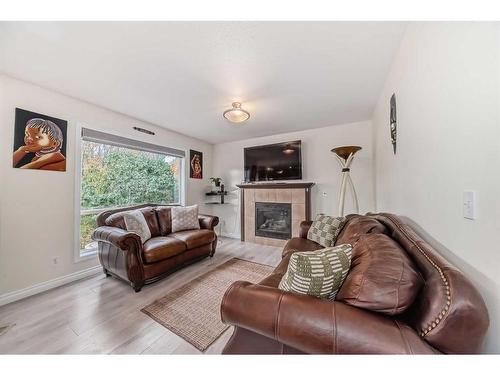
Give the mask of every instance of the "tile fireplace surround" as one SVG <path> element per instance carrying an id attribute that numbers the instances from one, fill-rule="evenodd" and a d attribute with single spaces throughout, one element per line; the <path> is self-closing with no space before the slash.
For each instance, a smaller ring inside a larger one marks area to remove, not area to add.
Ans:
<path id="1" fill-rule="evenodd" d="M 300 222 L 306 220 L 310 220 L 310 195 L 311 189 L 314 183 L 262 183 L 260 184 L 243 184 L 237 185 L 241 190 L 240 200 L 241 208 L 241 240 L 264 245 L 278 246 L 282 246 L 286 243 L 286 239 L 271 238 L 257 235 L 255 226 L 256 218 L 256 203 L 286 203 L 291 205 L 291 237 L 298 236 Z"/>

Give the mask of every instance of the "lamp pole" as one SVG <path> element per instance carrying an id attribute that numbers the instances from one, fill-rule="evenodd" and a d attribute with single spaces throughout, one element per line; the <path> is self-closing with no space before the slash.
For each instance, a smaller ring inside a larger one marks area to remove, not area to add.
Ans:
<path id="1" fill-rule="evenodd" d="M 342 175 L 338 206 L 338 215 L 342 217 L 344 216 L 344 208 L 345 198 L 347 187 L 349 184 L 352 195 L 353 200 L 353 204 L 357 213 L 359 213 L 359 206 L 356 192 L 354 186 L 353 182 L 350 175 L 350 167 L 354 157 L 355 153 L 361 150 L 362 148 L 358 146 L 341 146 L 343 147 L 338 147 L 331 150 L 335 155 L 342 169 Z"/>

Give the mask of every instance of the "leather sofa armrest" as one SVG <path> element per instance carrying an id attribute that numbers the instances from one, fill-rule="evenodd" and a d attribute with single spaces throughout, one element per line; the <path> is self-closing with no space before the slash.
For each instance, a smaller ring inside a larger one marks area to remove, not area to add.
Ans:
<path id="1" fill-rule="evenodd" d="M 135 233 L 129 232 L 119 228 L 108 226 L 102 226 L 97 228 L 96 228 L 92 234 L 92 239 L 96 241 L 106 242 L 111 244 L 122 250 L 128 250 L 132 245 L 136 245 L 137 250 L 142 248 L 142 244 L 140 236 Z"/>
<path id="2" fill-rule="evenodd" d="M 306 239 L 307 239 L 307 234 L 313 222 L 314 221 L 302 221 L 300 224 L 299 233 L 299 237 Z"/>
<path id="3" fill-rule="evenodd" d="M 436 351 L 424 341 L 409 327 L 392 319 L 338 302 L 317 299 L 306 295 L 285 292 L 275 288 L 238 281 L 227 290 L 223 299 L 221 309 L 222 321 L 260 334 L 307 353 L 326 354 L 408 354 L 413 353 L 432 354 Z"/>
<path id="4" fill-rule="evenodd" d="M 214 228 L 219 222 L 219 217 L 217 216 L 200 214 L 198 217 L 201 229 L 207 229 L 214 230 Z"/>

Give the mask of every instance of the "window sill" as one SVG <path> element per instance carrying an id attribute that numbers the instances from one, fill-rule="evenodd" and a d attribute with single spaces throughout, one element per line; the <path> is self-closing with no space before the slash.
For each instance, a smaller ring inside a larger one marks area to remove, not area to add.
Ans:
<path id="1" fill-rule="evenodd" d="M 81 251 L 79 252 L 74 261 L 76 263 L 89 260 L 90 259 L 91 259 L 97 255 L 97 249 L 91 249 L 93 250 Z"/>

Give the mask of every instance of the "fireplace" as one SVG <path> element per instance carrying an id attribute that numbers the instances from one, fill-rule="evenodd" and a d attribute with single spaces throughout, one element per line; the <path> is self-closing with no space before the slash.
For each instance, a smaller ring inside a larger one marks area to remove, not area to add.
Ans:
<path id="1" fill-rule="evenodd" d="M 291 238 L 291 227 L 292 205 L 289 203 L 278 203 L 256 202 L 255 205 L 255 236 L 279 239 L 284 240 Z"/>
<path id="2" fill-rule="evenodd" d="M 310 210 L 311 204 L 311 190 L 314 184 L 309 182 L 293 182 L 289 183 L 254 183 L 237 185 L 240 189 L 241 240 L 267 246 L 276 246 L 283 247 L 288 239 L 299 236 L 300 230 L 300 223 L 305 220 L 310 220 L 311 214 Z"/>

